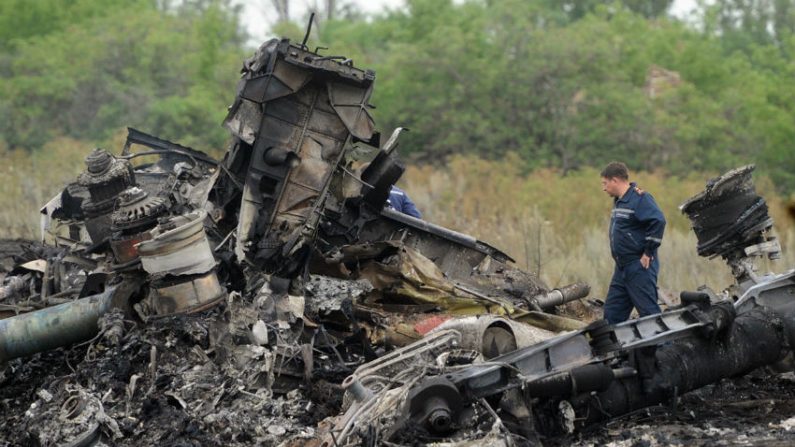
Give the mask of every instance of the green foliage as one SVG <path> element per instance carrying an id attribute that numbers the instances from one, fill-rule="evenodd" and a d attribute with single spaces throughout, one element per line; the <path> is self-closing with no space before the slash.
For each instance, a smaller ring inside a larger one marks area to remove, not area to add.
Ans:
<path id="1" fill-rule="evenodd" d="M 567 171 L 620 159 L 637 169 L 660 169 L 679 174 L 703 170 L 718 171 L 753 161 L 785 191 L 795 191 L 795 100 L 795 63 L 785 50 L 795 44 L 783 31 L 767 41 L 751 35 L 760 27 L 731 29 L 751 40 L 739 48 L 708 24 L 716 14 L 713 7 L 705 8 L 701 30 L 663 16 L 671 2 L 533 2 L 506 0 L 500 2 L 409 0 L 407 10 L 391 12 L 367 22 L 326 22 L 318 39 L 321 45 L 332 47 L 334 53 L 352 56 L 358 65 L 376 69 L 379 80 L 373 101 L 377 105 L 376 116 L 385 132 L 399 124 L 412 130 L 401 143 L 401 151 L 420 160 L 439 160 L 454 153 L 474 153 L 487 158 L 500 158 L 510 151 L 520 155 L 525 168 L 554 167 Z"/>
<path id="2" fill-rule="evenodd" d="M 143 8 L 154 5 L 153 0 L 72 0 L 68 1 L 60 0 L 0 0 L 0 48 L 7 49 L 21 40 L 32 37 L 61 32 L 70 27 L 77 26 L 93 18 L 105 16 L 108 12 L 121 8 L 131 12 L 135 11 L 139 7 Z"/>
<path id="3" fill-rule="evenodd" d="M 357 65 L 378 71 L 374 113 L 384 133 L 399 125 L 412 129 L 401 142 L 401 152 L 421 161 L 437 161 L 462 152 L 494 160 L 518 153 L 517 166 L 523 171 L 547 167 L 569 172 L 620 158 L 634 169 L 657 170 L 679 175 L 705 170 L 714 172 L 755 161 L 781 192 L 795 192 L 795 3 L 791 0 L 703 0 L 693 23 L 682 23 L 665 15 L 672 0 L 537 0 L 408 0 L 405 7 L 366 18 L 347 5 L 316 23 L 308 45 L 329 47 L 325 54 L 350 56 Z M 199 148 L 221 150 L 229 134 L 219 125 L 234 94 L 240 62 L 247 54 L 234 0 L 0 0 L 0 147 L 34 150 L 59 137 L 102 143 L 128 124 Z M 272 32 L 298 41 L 304 37 L 305 21 L 277 23 Z"/>
<path id="4" fill-rule="evenodd" d="M 223 1 L 181 2 L 177 8 L 161 9 L 154 2 L 98 1 L 52 2 L 63 7 L 52 6 L 41 30 L 18 36 L 2 56 L 5 64 L 0 83 L 0 134 L 8 147 L 33 149 L 60 135 L 91 141 L 104 140 L 120 128 L 128 125 L 159 133 L 164 137 L 205 148 L 221 147 L 228 135 L 220 126 L 226 107 L 233 97 L 239 64 L 244 54 L 235 9 Z M 37 2 L 24 2 L 38 5 L 18 19 L 24 21 L 41 5 Z M 12 8 L 14 2 L 8 0 L 2 8 Z M 12 15 L 3 20 L 15 20 Z"/>

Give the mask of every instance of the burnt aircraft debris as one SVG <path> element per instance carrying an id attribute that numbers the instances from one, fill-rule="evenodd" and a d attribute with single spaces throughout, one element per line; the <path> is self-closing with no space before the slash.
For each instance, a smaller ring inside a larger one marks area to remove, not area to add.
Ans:
<path id="1" fill-rule="evenodd" d="M 223 160 L 131 128 L 119 155 L 97 148 L 86 157 L 86 170 L 41 209 L 41 242 L 3 241 L 0 245 L 0 402 L 4 416 L 0 437 L 34 445 L 65 445 L 191 443 L 205 445 L 355 445 L 486 442 L 506 446 L 567 434 L 594 423 L 674 398 L 679 394 L 765 365 L 787 369 L 793 333 L 793 274 L 757 275 L 751 257 L 778 252 L 765 202 L 754 192 L 750 166 L 723 175 L 683 206 L 699 239 L 699 255 L 725 257 L 738 281 L 724 292 L 682 292 L 682 305 L 660 314 L 611 326 L 601 320 L 587 325 L 557 309 L 590 293 L 588 285 L 579 283 L 550 290 L 533 274 L 513 267 L 510 256 L 478 239 L 383 207 L 390 191 L 405 169 L 396 152 L 400 128 L 383 144 L 368 109 L 376 73 L 356 68 L 349 59 L 324 56 L 284 39 L 267 41 L 243 66 L 241 82 L 224 123 L 233 139 Z M 726 206 L 734 217 L 722 221 Z"/>
<path id="2" fill-rule="evenodd" d="M 388 360 L 377 359 L 361 367 L 345 382 L 356 403 L 318 435 L 322 445 L 359 445 L 381 440 L 398 443 L 481 438 L 481 442 L 493 442 L 494 432 L 487 424 L 511 434 L 506 437 L 533 442 L 540 438 L 569 434 L 592 424 L 675 399 L 680 394 L 766 366 L 791 372 L 793 355 L 795 270 L 779 275 L 755 275 L 751 256 L 777 254 L 777 243 L 768 235 L 772 225 L 762 199 L 754 193 L 750 166 L 735 170 L 709 183 L 706 190 L 681 207 L 693 220 L 697 232 L 714 224 L 694 211 L 695 205 L 714 214 L 727 197 L 716 192 L 716 187 L 737 188 L 747 196 L 734 212 L 737 216 L 709 236 L 731 248 L 723 252 L 738 281 L 719 295 L 709 289 L 681 293 L 681 305 L 661 313 L 611 326 L 601 319 L 580 330 L 554 336 L 466 365 L 451 362 L 440 353 L 453 351 L 466 331 L 438 331 L 397 352 L 436 352 L 436 362 L 408 354 L 395 377 L 380 370 Z"/>
<path id="3" fill-rule="evenodd" d="M 468 333 L 460 342 L 461 359 L 474 359 L 483 351 L 492 356 L 582 325 L 579 321 L 555 314 L 555 307 L 587 295 L 589 288 L 583 284 L 549 290 L 532 274 L 513 268 L 508 254 L 472 237 L 383 208 L 391 188 L 405 170 L 395 151 L 400 128 L 383 144 L 368 111 L 376 74 L 354 67 L 350 60 L 322 56 L 287 40 L 268 41 L 245 64 L 237 95 L 224 123 L 233 136 L 226 158 L 219 162 L 203 153 L 131 128 L 119 155 L 97 148 L 86 157 L 86 171 L 42 208 L 42 242 L 4 244 L 0 359 L 7 367 L 1 380 L 7 388 L 23 382 L 19 369 L 36 368 L 37 360 L 87 347 L 92 354 L 77 363 L 84 377 L 92 366 L 108 369 L 114 360 L 127 365 L 127 373 L 97 380 L 111 387 L 108 395 L 64 377 L 57 386 L 28 396 L 29 412 L 3 430 L 38 444 L 105 439 L 136 444 L 150 438 L 129 424 L 146 419 L 146 399 L 170 399 L 215 442 L 223 439 L 218 409 L 250 413 L 265 404 L 320 392 L 321 387 L 338 387 L 359 365 L 417 341 L 438 326 Z M 284 431 L 240 428 L 235 436 L 277 440 Z M 71 417 L 34 428 L 57 405 Z M 186 389 L 200 383 L 223 391 L 213 398 Z M 186 354 L 170 368 L 162 364 L 162 357 L 177 359 Z M 194 372 L 175 378 L 180 364 Z M 316 420 L 337 411 L 328 407 Z M 66 351 L 46 352 L 62 346 Z"/>

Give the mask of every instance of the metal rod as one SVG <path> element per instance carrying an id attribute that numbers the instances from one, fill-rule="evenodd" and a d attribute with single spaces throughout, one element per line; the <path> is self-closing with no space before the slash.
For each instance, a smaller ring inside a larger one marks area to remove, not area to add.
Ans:
<path id="1" fill-rule="evenodd" d="M 301 48 L 307 50 L 309 49 L 306 45 L 306 44 L 310 35 L 315 15 L 315 12 L 312 12 L 310 16 L 309 21 L 307 28 L 306 33 L 303 40 L 301 44 Z"/>
<path id="2" fill-rule="evenodd" d="M 584 283 L 573 283 L 573 284 L 538 295 L 532 298 L 531 301 L 534 301 L 541 309 L 546 310 L 587 296 L 590 291 L 590 286 Z"/>

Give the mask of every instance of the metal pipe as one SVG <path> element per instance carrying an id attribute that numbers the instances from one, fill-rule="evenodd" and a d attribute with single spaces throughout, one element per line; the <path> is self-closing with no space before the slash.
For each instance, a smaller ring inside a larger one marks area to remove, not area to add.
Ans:
<path id="1" fill-rule="evenodd" d="M 348 376 L 343 382 L 342 386 L 345 390 L 351 393 L 355 400 L 361 403 L 370 400 L 373 396 L 373 392 L 362 384 L 355 375 Z"/>
<path id="2" fill-rule="evenodd" d="M 115 288 L 108 288 L 105 292 L 70 302 L 17 316 L 0 320 L 0 363 L 13 359 L 88 340 L 98 333 L 98 319 L 111 308 L 111 304 Z"/>
<path id="3" fill-rule="evenodd" d="M 544 294 L 537 295 L 531 299 L 531 302 L 535 302 L 542 310 L 550 309 L 556 306 L 564 304 L 568 302 L 583 298 L 588 295 L 590 291 L 590 287 L 588 284 L 578 282 L 558 289 L 554 289 Z"/>

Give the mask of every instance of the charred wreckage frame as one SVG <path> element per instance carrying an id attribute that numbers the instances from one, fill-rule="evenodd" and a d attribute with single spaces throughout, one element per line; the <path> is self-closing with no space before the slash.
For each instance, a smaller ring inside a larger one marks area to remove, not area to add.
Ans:
<path id="1" fill-rule="evenodd" d="M 764 366 L 793 370 L 791 347 L 795 341 L 795 270 L 781 275 L 756 275 L 753 256 L 776 257 L 779 250 L 764 200 L 756 194 L 751 178 L 752 166 L 737 169 L 709 182 L 705 191 L 681 206 L 694 225 L 700 256 L 723 256 L 738 281 L 720 294 L 708 289 L 681 293 L 681 307 L 612 326 L 601 320 L 588 325 L 553 314 L 555 306 L 586 296 L 589 288 L 581 283 L 550 291 L 534 276 L 510 266 L 510 256 L 475 238 L 383 208 L 390 190 L 405 169 L 395 152 L 400 128 L 383 145 L 369 112 L 375 73 L 355 68 L 348 58 L 323 56 L 285 40 L 271 40 L 245 61 L 236 98 L 224 122 L 234 139 L 223 161 L 217 161 L 201 152 L 131 129 L 120 156 L 97 149 L 86 158 L 86 171 L 41 209 L 43 241 L 57 254 L 45 262 L 27 262 L 5 277 L 0 296 L 5 302 L 31 288 L 31 275 L 38 275 L 39 310 L 15 308 L 16 315 L 0 320 L 0 362 L 84 341 L 97 334 L 99 317 L 115 308 L 138 322 L 210 309 L 236 294 L 275 295 L 274 316 L 289 321 L 304 318 L 304 302 L 296 299 L 313 274 L 368 280 L 372 288 L 366 295 L 319 318 L 312 324 L 347 334 L 363 329 L 369 342 L 387 348 L 356 369 L 341 385 L 347 390 L 346 410 L 318 432 L 318 442 L 327 446 L 402 439 L 408 431 L 415 440 L 456 439 L 485 414 L 500 433 L 531 442 L 541 436 L 553 436 L 675 398 L 678 394 Z M 153 156 L 157 161 L 133 166 L 134 158 Z M 366 161 L 366 169 L 359 172 L 353 167 Z M 131 153 L 133 145 L 147 150 Z"/>

